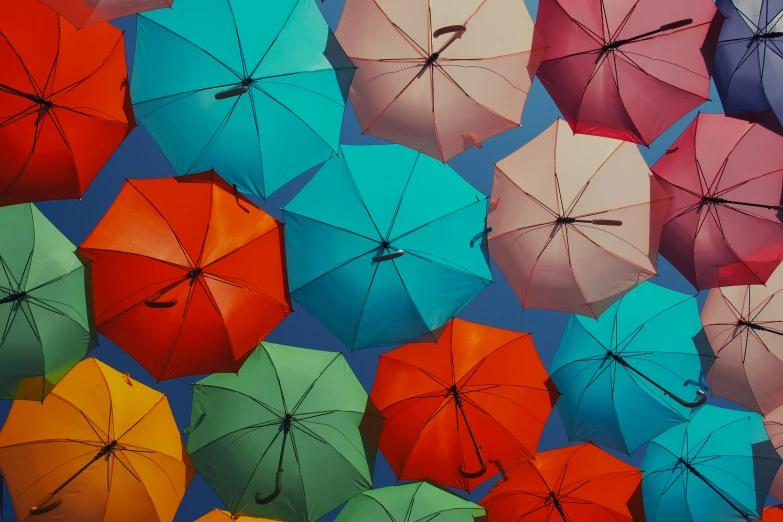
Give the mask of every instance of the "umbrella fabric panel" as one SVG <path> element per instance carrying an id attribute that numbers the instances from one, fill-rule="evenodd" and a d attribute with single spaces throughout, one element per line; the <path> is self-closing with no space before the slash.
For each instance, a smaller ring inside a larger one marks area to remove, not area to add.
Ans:
<path id="1" fill-rule="evenodd" d="M 86 26 L 146 11 L 163 8 L 170 8 L 174 0 L 68 0 L 43 0 L 44 3 L 67 19 L 75 26 L 80 29 Z"/>

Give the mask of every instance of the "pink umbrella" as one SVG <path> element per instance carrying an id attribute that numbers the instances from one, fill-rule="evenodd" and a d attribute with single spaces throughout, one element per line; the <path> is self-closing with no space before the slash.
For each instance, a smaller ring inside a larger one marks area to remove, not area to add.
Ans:
<path id="1" fill-rule="evenodd" d="M 773 445 L 776 449 L 779 455 L 783 456 L 783 405 L 764 416 L 764 425 L 768 435 Z M 783 500 L 783 467 L 780 467 L 770 489 L 769 494 L 779 500 Z"/>
<path id="2" fill-rule="evenodd" d="M 496 164 L 491 200 L 493 208 L 488 218 L 490 253 L 517 295 L 523 307 L 550 309 L 596 317 L 634 286 L 656 275 L 659 237 L 670 199 L 654 179 L 636 145 L 607 138 L 573 134 L 564 121 L 558 120 L 538 137 Z"/>
<path id="3" fill-rule="evenodd" d="M 453 0 L 434 2 L 427 0 L 347 0 L 335 35 L 357 68 L 350 91 L 350 98 L 355 109 L 363 132 L 407 146 L 444 162 L 467 149 L 497 134 L 518 126 L 529 89 L 545 47 L 536 34 L 533 23 L 523 0 L 483 1 L 479 0 Z"/>
<path id="4" fill-rule="evenodd" d="M 40 0 L 67 19 L 78 28 L 82 28 L 100 22 L 155 9 L 172 7 L 174 0 Z"/>
<path id="5" fill-rule="evenodd" d="M 783 305 L 783 268 L 778 268 L 765 285 L 741 286 L 717 288 L 710 291 L 701 314 L 704 330 L 717 357 L 708 375 L 713 395 L 723 397 L 765 415 L 783 404 Z"/>

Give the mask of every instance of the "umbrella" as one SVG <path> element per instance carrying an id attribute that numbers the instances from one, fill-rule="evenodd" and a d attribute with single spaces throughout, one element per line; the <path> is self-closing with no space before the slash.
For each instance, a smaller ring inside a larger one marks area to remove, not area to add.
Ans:
<path id="1" fill-rule="evenodd" d="M 690 422 L 674 427 L 652 440 L 646 451 L 641 467 L 644 471 L 642 489 L 647 522 L 663 522 L 687 520 L 695 522 L 736 521 L 750 521 L 760 519 L 770 484 L 782 461 L 777 455 L 764 430 L 759 414 L 706 406 L 694 414 Z"/>
<path id="2" fill-rule="evenodd" d="M 771 441 L 778 453 L 783 459 L 783 405 L 776 408 L 764 416 L 764 426 Z M 774 480 L 771 487 L 770 494 L 778 499 L 783 496 L 783 472 L 779 471 Z"/>
<path id="3" fill-rule="evenodd" d="M 434 520 L 438 522 L 475 522 L 486 521 L 484 508 L 427 482 L 417 482 L 367 491 L 351 499 L 336 518 L 334 522 L 426 522 Z"/>
<path id="4" fill-rule="evenodd" d="M 193 522 L 276 522 L 271 520 L 244 516 L 233 516 L 229 513 L 225 511 L 214 509 L 214 510 Z"/>
<path id="5" fill-rule="evenodd" d="M 558 120 L 531 142 L 496 164 L 491 200 L 493 208 L 488 218 L 490 253 L 517 295 L 523 307 L 551 309 L 596 317 L 634 286 L 656 275 L 659 239 L 669 199 L 666 193 L 652 177 L 645 161 L 635 145 L 605 138 L 572 134 L 562 120 Z"/>
<path id="6" fill-rule="evenodd" d="M 716 86 L 726 113 L 754 112 L 772 109 L 779 120 L 783 118 L 783 97 L 780 91 L 780 83 L 783 79 L 783 25 L 781 18 L 783 7 L 769 0 L 717 0 L 717 6 L 726 18 L 718 40 L 713 71 Z"/>
<path id="7" fill-rule="evenodd" d="M 62 15 L 78 28 L 121 17 L 159 8 L 170 8 L 174 0 L 40 0 L 45 4 Z"/>
<path id="8" fill-rule="evenodd" d="M 783 370 L 783 274 L 783 268 L 778 268 L 764 285 L 741 286 L 717 288 L 710 290 L 701 315 L 707 337 L 717 358 L 708 375 L 711 391 L 714 396 L 723 397 L 765 415 L 783 403 L 783 383 L 779 377 Z"/>
<path id="9" fill-rule="evenodd" d="M 692 390 L 689 385 L 698 388 L 714 357 L 703 336 L 695 297 L 663 288 L 647 282 L 628 293 L 597 320 L 572 314 L 549 372 L 562 395 L 557 405 L 570 440 L 588 441 L 629 453 L 667 429 L 688 420 L 692 409 L 704 403 L 707 394 L 701 389 Z"/>
<path id="10" fill-rule="evenodd" d="M 765 508 L 762 514 L 762 522 L 783 522 L 783 505 L 779 504 L 778 505 L 772 506 Z"/>
<path id="11" fill-rule="evenodd" d="M 672 197 L 661 240 L 661 254 L 699 290 L 716 287 L 765 283 L 783 258 L 783 225 L 778 217 L 783 189 L 783 137 L 761 124 L 716 114 L 700 114 L 651 169 Z"/>
<path id="12" fill-rule="evenodd" d="M 42 401 L 54 387 L 97 343 L 87 285 L 89 278 L 86 267 L 74 253 L 75 247 L 30 203 L 0 207 L 0 399 L 22 399 Z"/>
<path id="13" fill-rule="evenodd" d="M 443 326 L 465 305 L 492 281 L 484 242 L 487 199 L 446 165 L 409 149 L 394 145 L 345 146 L 341 157 L 332 159 L 283 210 L 289 281 L 292 297 L 324 324 L 351 349 L 398 344 L 412 341 Z"/>
<path id="14" fill-rule="evenodd" d="M 722 18 L 711 0 L 624 0 L 583 3 L 563 0 L 540 0 L 536 27 L 549 45 L 537 75 L 575 133 L 598 135 L 648 145 L 676 121 L 709 98 L 712 53 Z"/>
<path id="15" fill-rule="evenodd" d="M 392 0 L 347 0 L 336 34 L 358 68 L 350 93 L 351 102 L 356 111 L 362 132 L 405 145 L 444 162 L 464 151 L 499 133 L 519 126 L 523 108 L 545 46 L 534 30 L 534 25 L 523 0 L 492 2 L 461 0 L 437 3 L 423 1 L 403 3 Z"/>
<path id="16" fill-rule="evenodd" d="M 19 520 L 99 522 L 126 521 L 130 520 L 171 522 L 193 475 L 193 470 L 165 395 L 151 389 L 90 357 L 76 366 L 41 404 L 17 401 L 13 405 L 0 435 L 0 464 Z"/>
<path id="17" fill-rule="evenodd" d="M 443 330 L 437 342 L 422 342 L 405 345 L 381 356 L 371 398 L 387 420 L 380 441 L 380 448 L 399 480 L 431 479 L 440 484 L 469 491 L 502 469 L 533 457 L 540 437 L 558 394 L 536 352 L 530 334 L 503 330 L 454 319 Z"/>
<path id="18" fill-rule="evenodd" d="M 313 522 L 355 495 L 371 487 L 375 456 L 383 418 L 373 406 L 342 354 L 262 343 L 236 375 L 212 375 L 194 384 L 192 413 L 187 446 L 197 471 L 214 490 L 232 514 L 285 520 L 289 522 Z"/>
<path id="19" fill-rule="evenodd" d="M 80 198 L 104 164 L 132 129 L 134 124 L 128 93 L 123 32 L 109 24 L 100 24 L 79 32 L 70 23 L 36 0 L 0 0 L 0 158 L 0 205 L 57 199 Z"/>
<path id="20" fill-rule="evenodd" d="M 590 444 L 584 444 L 538 453 L 535 459 L 512 468 L 487 494 L 480 503 L 489 512 L 489 522 L 521 521 L 566 522 L 590 522 L 602 520 L 618 522 L 644 521 L 643 507 L 638 500 L 643 472 Z"/>
<path id="21" fill-rule="evenodd" d="M 285 277 L 281 224 L 239 194 L 211 171 L 183 177 L 127 181 L 103 219 L 81 245 L 82 253 L 93 261 L 94 304 L 98 331 L 128 352 L 158 380 L 223 371 L 235 372 L 253 349 L 291 310 Z"/>
<path id="22" fill-rule="evenodd" d="M 178 175 L 214 169 L 243 192 L 265 198 L 301 173 L 330 158 L 338 148 L 347 93 L 355 68 L 343 51 L 322 16 L 314 0 L 280 0 L 272 3 L 253 0 L 177 0 L 172 9 L 149 12 L 138 16 L 138 33 L 131 91 L 136 118 L 161 148 Z"/>

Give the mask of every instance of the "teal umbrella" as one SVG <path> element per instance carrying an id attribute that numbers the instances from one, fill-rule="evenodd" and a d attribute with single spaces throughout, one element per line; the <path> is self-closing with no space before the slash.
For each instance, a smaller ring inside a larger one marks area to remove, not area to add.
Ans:
<path id="1" fill-rule="evenodd" d="M 214 170 L 241 191 L 265 198 L 301 173 L 328 159 L 338 148 L 347 92 L 355 70 L 323 18 L 314 0 L 177 0 L 172 7 L 138 15 L 136 49 L 131 88 L 134 111 L 138 122 L 150 133 L 179 175 Z"/>
<path id="2" fill-rule="evenodd" d="M 700 406 L 706 399 L 701 383 L 715 358 L 703 332 L 695 297 L 660 287 L 650 283 L 644 283 L 628 293 L 596 319 L 572 314 L 550 370 L 551 377 L 562 394 L 557 405 L 570 439 L 595 443 L 629 453 L 665 430 L 688 420 L 693 408 Z"/>
<path id="3" fill-rule="evenodd" d="M 641 466 L 644 471 L 642 488 L 647 522 L 739 522 L 760 520 L 769 489 L 782 461 L 768 437 L 760 414 L 706 406 L 694 414 L 690 422 L 679 425 L 654 438 L 650 443 Z"/>

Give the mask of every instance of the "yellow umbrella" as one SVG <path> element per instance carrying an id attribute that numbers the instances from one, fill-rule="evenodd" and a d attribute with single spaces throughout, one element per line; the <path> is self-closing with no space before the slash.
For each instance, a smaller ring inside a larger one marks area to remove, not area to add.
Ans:
<path id="1" fill-rule="evenodd" d="M 269 519 L 264 519 L 240 515 L 231 515 L 229 512 L 216 509 L 193 522 L 276 522 Z"/>
<path id="2" fill-rule="evenodd" d="M 194 472 L 165 395 L 149 388 L 90 357 L 78 364 L 41 403 L 18 401 L 14 403 L 0 435 L 0 469 L 5 478 L 19 520 L 99 522 L 124 521 L 171 522 Z"/>

